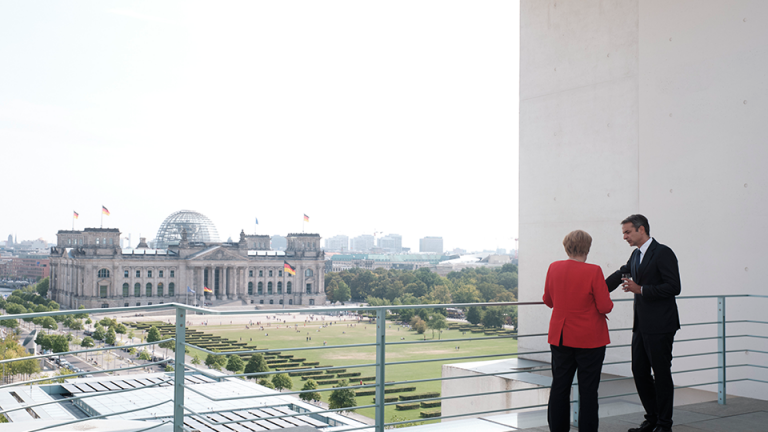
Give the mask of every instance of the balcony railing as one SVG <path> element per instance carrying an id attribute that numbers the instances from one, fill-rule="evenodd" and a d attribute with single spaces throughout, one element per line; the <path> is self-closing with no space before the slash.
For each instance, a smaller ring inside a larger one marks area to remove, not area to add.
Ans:
<path id="1" fill-rule="evenodd" d="M 116 416 L 172 403 L 172 416 L 166 407 L 166 416 L 157 416 L 162 421 L 151 428 L 172 422 L 175 431 L 183 432 L 185 419 L 203 422 L 214 427 L 251 421 L 218 415 L 228 410 L 195 410 L 185 405 L 185 393 L 190 392 L 212 402 L 224 402 L 244 399 L 239 395 L 220 397 L 205 393 L 185 384 L 185 371 L 190 370 L 216 381 L 233 377 L 255 377 L 272 375 L 280 371 L 245 374 L 220 375 L 187 363 L 185 359 L 185 345 L 203 352 L 216 355 L 247 354 L 375 347 L 375 362 L 355 365 L 344 365 L 344 369 L 375 368 L 375 383 L 284 392 L 278 396 L 297 395 L 309 392 L 328 392 L 341 389 L 362 390 L 375 390 L 375 403 L 338 409 L 316 409 L 312 414 L 327 414 L 366 408 L 375 408 L 374 425 L 359 425 L 333 429 L 348 431 L 367 429 L 379 432 L 392 427 L 422 421 L 436 421 L 528 409 L 545 408 L 547 404 L 534 404 L 521 407 L 507 407 L 470 413 L 441 413 L 440 417 L 426 419 L 386 422 L 384 408 L 401 402 L 386 402 L 385 387 L 439 381 L 473 379 L 477 377 L 507 375 L 519 372 L 510 371 L 474 374 L 470 376 L 438 377 L 426 377 L 414 380 L 386 381 L 388 367 L 428 362 L 449 363 L 473 360 L 549 354 L 549 350 L 397 361 L 386 361 L 387 347 L 417 344 L 450 344 L 466 342 L 467 338 L 409 341 L 386 341 L 386 316 L 388 310 L 425 309 L 482 306 L 545 307 L 539 302 L 516 302 L 512 303 L 481 303 L 438 305 L 407 305 L 372 307 L 345 307 L 298 309 L 218 311 L 172 303 L 148 306 L 4 315 L 3 319 L 16 318 L 20 319 L 81 313 L 96 314 L 127 312 L 171 310 L 175 313 L 175 337 L 155 342 L 84 349 L 77 351 L 39 355 L 0 361 L 1 366 L 16 361 L 146 346 L 171 341 L 175 343 L 175 370 L 169 377 L 147 387 L 173 384 L 173 400 L 152 404 L 148 404 L 140 408 L 63 422 L 58 425 L 67 425 L 93 419 Z M 276 313 L 307 314 L 348 312 L 375 312 L 376 335 L 374 341 L 342 345 L 264 349 L 223 352 L 216 352 L 185 343 L 188 314 L 226 316 L 249 315 L 272 315 Z M 728 349 L 729 344 L 735 339 L 764 340 L 767 336 L 756 334 L 728 334 L 728 326 L 748 324 L 751 330 L 768 322 L 741 316 L 730 321 L 726 316 L 726 301 L 764 302 L 768 296 L 745 295 L 699 296 L 678 297 L 679 302 L 690 304 L 713 303 L 712 320 L 684 323 L 683 328 L 697 328 L 696 337 L 676 339 L 676 347 L 692 342 L 713 341 L 717 343 L 717 349 L 697 351 L 675 356 L 675 358 L 700 357 L 715 357 L 717 362 L 708 361 L 712 366 L 673 371 L 674 375 L 717 371 L 717 377 L 677 387 L 717 387 L 719 404 L 726 404 L 726 388 L 729 383 L 747 381 L 765 385 L 768 381 L 751 376 L 728 379 L 729 371 L 738 368 L 768 369 L 768 361 L 758 356 L 758 363 L 729 363 L 727 354 L 744 353 L 768 354 L 751 344 L 737 349 Z M 409 404 L 531 391 L 536 389 L 522 388 L 509 390 L 482 392 L 408 400 Z M 18 407 L 0 410 L 0 414 L 56 403 L 71 402 L 79 403 L 93 397 L 103 396 L 111 392 L 96 392 L 47 402 L 24 404 Z M 307 416 L 305 411 L 259 417 L 261 421 Z M 101 372 L 119 372 L 167 363 L 168 359 L 124 368 L 108 369 Z M 39 378 L 11 384 L 0 385 L 0 389 L 44 382 L 52 378 Z M 275 393 L 245 396 L 254 401 L 254 409 L 270 408 L 263 404 L 256 406 L 257 399 L 273 397 Z M 546 333 L 520 335 L 494 336 L 499 339 L 546 337 Z M 322 371 L 339 368 L 333 366 L 292 369 L 291 372 Z M 578 419 L 578 391 L 574 391 L 573 418 Z M 92 372 L 80 372 L 55 378 L 77 378 Z M 629 396 L 634 393 L 603 395 L 601 399 Z M 606 366 L 631 363 L 629 358 L 616 362 L 607 362 Z M 612 333 L 631 332 L 631 328 L 613 328 Z M 611 344 L 608 349 L 627 348 L 629 344 Z M 602 382 L 632 379 L 628 377 L 610 378 Z M 116 390 L 111 393 L 129 392 L 132 390 Z M 632 299 L 617 299 L 613 302 L 624 302 Z M 552 370 L 538 367 L 537 372 Z M 545 384 L 535 388 L 549 388 Z"/>

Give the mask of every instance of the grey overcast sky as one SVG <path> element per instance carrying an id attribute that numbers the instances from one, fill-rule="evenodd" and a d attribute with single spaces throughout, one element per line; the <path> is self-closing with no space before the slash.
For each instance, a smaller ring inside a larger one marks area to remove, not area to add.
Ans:
<path id="1" fill-rule="evenodd" d="M 74 228 L 99 227 L 102 204 L 110 210 L 103 227 L 117 227 L 136 242 L 140 234 L 152 240 L 165 216 L 179 209 L 192 209 L 209 216 L 223 238 L 236 238 L 241 230 L 271 235 L 302 231 L 303 213 L 311 216 L 305 230 L 322 236 L 401 233 L 404 245 L 417 251 L 421 236 L 443 236 L 446 250 L 459 247 L 471 250 L 514 247 L 518 229 L 518 106 L 519 2 L 514 0 L 300 1 L 128 1 L 7 1 L 0 3 L 0 171 L 3 181 L 0 239 L 16 233 L 19 240 L 42 238 L 54 243 L 56 230 L 72 228 L 72 211 L 80 212 Z"/>

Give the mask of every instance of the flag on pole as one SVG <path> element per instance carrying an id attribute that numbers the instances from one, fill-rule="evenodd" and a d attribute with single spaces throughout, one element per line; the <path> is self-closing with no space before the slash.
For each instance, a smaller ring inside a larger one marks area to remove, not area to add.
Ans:
<path id="1" fill-rule="evenodd" d="M 305 222 L 309 222 L 309 216 L 305 214 L 304 215 L 304 220 Z"/>
<path id="2" fill-rule="evenodd" d="M 284 270 L 291 275 L 295 275 L 296 273 L 295 268 L 285 261 L 284 262 Z"/>
<path id="3" fill-rule="evenodd" d="M 78 219 L 79 218 L 79 214 L 75 211 L 73 211 L 73 215 L 74 219 Z"/>
<path id="4" fill-rule="evenodd" d="M 259 218 L 255 218 L 255 223 L 258 224 L 259 224 L 258 219 Z"/>
<path id="5" fill-rule="evenodd" d="M 110 212 L 109 211 L 106 207 L 102 205 L 102 214 L 109 216 L 110 216 Z"/>
<path id="6" fill-rule="evenodd" d="M 213 293 L 213 290 L 209 289 L 211 288 L 205 287 L 204 288 L 204 292 L 207 293 Z"/>
<path id="7" fill-rule="evenodd" d="M 187 292 L 194 293 L 195 293 L 195 290 L 191 289 L 188 285 L 187 290 Z"/>

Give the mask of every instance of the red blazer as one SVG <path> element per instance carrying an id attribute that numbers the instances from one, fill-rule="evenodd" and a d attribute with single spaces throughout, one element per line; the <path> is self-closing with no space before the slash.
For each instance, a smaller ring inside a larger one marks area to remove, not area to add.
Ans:
<path id="1" fill-rule="evenodd" d="M 571 260 L 555 261 L 550 265 L 547 275 L 543 300 L 546 305 L 553 309 L 550 321 L 548 342 L 553 345 L 559 345 L 561 334 L 564 346 L 576 348 L 595 348 L 604 346 L 610 343 L 606 314 L 612 311 L 613 305 L 601 268 L 596 265 Z"/>

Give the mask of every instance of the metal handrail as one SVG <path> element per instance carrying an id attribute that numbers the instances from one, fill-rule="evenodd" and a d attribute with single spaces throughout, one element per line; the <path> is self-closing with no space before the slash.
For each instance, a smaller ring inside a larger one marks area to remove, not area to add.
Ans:
<path id="1" fill-rule="evenodd" d="M 252 399 L 275 396 L 268 394 L 217 398 L 183 384 L 185 367 L 215 380 L 237 377 L 244 378 L 284 373 L 289 371 L 275 371 L 219 376 L 185 363 L 184 349 L 187 345 L 205 353 L 218 355 L 262 353 L 327 349 L 343 349 L 365 347 L 376 347 L 377 359 L 375 363 L 342 366 L 346 369 L 376 367 L 376 382 L 362 385 L 282 392 L 280 396 L 297 395 L 310 392 L 326 392 L 341 389 L 376 389 L 376 400 L 374 404 L 339 409 L 317 410 L 310 413 L 334 413 L 363 408 L 376 408 L 375 429 L 380 432 L 385 427 L 410 423 L 423 420 L 410 420 L 386 423 L 383 416 L 384 408 L 401 402 L 386 402 L 384 388 L 388 386 L 523 373 L 530 371 L 510 371 L 474 374 L 467 376 L 433 378 L 388 382 L 384 381 L 385 368 L 389 366 L 498 357 L 516 357 L 520 355 L 546 354 L 550 351 L 517 352 L 497 354 L 388 362 L 384 360 L 387 346 L 408 345 L 422 343 L 438 343 L 465 342 L 474 338 L 415 341 L 386 341 L 384 337 L 386 312 L 390 310 L 488 306 L 527 306 L 542 305 L 542 302 L 496 302 L 492 303 L 477 303 L 421 305 L 355 306 L 330 308 L 284 309 L 280 313 L 314 313 L 356 311 L 376 312 L 377 335 L 376 342 L 316 347 L 296 347 L 277 349 L 259 349 L 240 351 L 217 352 L 186 343 L 184 314 L 191 312 L 222 316 L 272 314 L 276 311 L 241 310 L 231 311 L 219 311 L 175 303 L 119 308 L 79 309 L 75 311 L 59 311 L 5 315 L 2 319 L 27 319 L 39 317 L 128 311 L 172 309 L 176 311 L 176 336 L 159 341 L 112 347 L 104 347 L 0 360 L 0 364 L 23 360 L 40 359 L 55 356 L 138 347 L 174 341 L 176 366 L 173 379 L 156 384 L 174 383 L 174 414 L 173 419 L 175 430 L 183 431 L 183 418 L 197 415 L 199 421 L 217 425 L 245 422 L 250 420 L 215 421 L 205 415 L 228 412 L 232 409 L 196 412 L 183 404 L 184 391 L 188 390 L 214 401 L 226 401 L 240 399 Z M 726 364 L 725 354 L 750 352 L 768 354 L 768 352 L 752 349 L 726 350 L 725 343 L 726 339 L 741 338 L 768 339 L 768 336 L 746 334 L 730 335 L 725 334 L 726 324 L 750 323 L 755 324 L 768 324 L 765 320 L 725 320 L 725 298 L 768 298 L 768 295 L 735 294 L 731 295 L 681 296 L 677 300 L 698 299 L 718 299 L 719 315 L 717 321 L 685 323 L 681 326 L 718 325 L 718 335 L 676 340 L 682 342 L 717 340 L 719 345 L 718 350 L 679 355 L 677 358 L 717 355 L 719 364 L 715 366 L 676 371 L 672 374 L 718 370 L 719 377 L 717 381 L 678 386 L 682 388 L 718 385 L 723 404 L 726 383 L 745 381 L 764 383 L 768 382 L 753 378 L 726 379 L 725 371 L 729 368 L 754 367 L 768 370 L 768 366 L 752 364 Z M 526 391 L 530 389 L 506 390 L 408 400 L 409 403 L 428 402 Z M 64 399 L 70 401 L 140 389 L 132 389 L 89 394 Z M 60 402 L 56 400 L 3 410 L 0 414 Z M 498 340 L 548 336 L 547 333 L 519 335 L 497 336 Z M 109 369 L 105 373 L 167 363 L 170 359 L 125 368 Z M 260 417 L 259 421 L 307 415 L 306 411 L 300 413 Z M 0 386 L 2 388 L 51 380 L 53 378 L 43 378 Z M 319 371 L 340 368 L 333 367 L 291 369 L 290 372 Z M 107 415 L 75 420 L 58 424 L 65 425 L 93 419 L 122 414 L 112 413 Z M 423 419 L 429 421 L 462 417 L 469 414 L 458 414 Z M 511 407 L 474 413 L 476 415 L 510 411 Z M 340 429 L 349 431 L 370 428 L 366 425 Z M 628 396 L 636 393 L 601 396 L 601 399 Z M 606 382 L 628 380 L 632 377 L 622 377 L 602 380 Z M 155 407 L 163 403 L 122 412 L 128 413 Z M 54 378 L 78 377 L 89 372 L 83 372 Z M 631 344 L 618 344 L 608 348 L 627 348 Z M 605 362 L 608 365 L 626 364 L 630 361 Z M 515 409 L 539 408 L 547 405 L 532 405 Z M 144 430 L 150 430 L 172 421 L 168 420 Z M 614 328 L 609 331 L 628 331 L 632 328 Z M 612 300 L 618 302 L 633 300 L 627 298 Z M 552 368 L 537 368 L 536 371 L 546 371 Z"/>

